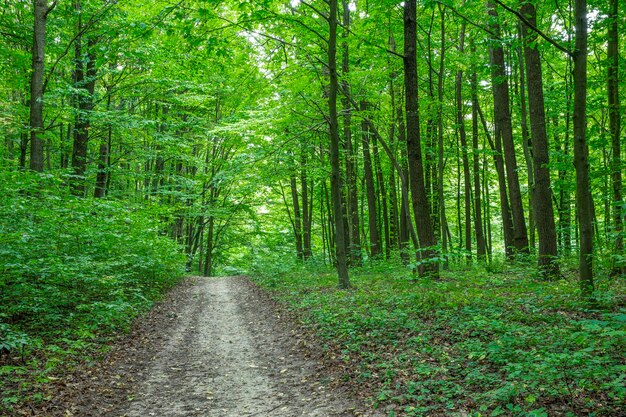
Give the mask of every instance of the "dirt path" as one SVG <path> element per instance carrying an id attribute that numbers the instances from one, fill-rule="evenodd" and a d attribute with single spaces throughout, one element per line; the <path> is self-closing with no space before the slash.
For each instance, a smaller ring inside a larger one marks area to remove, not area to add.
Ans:
<path id="1" fill-rule="evenodd" d="M 151 319 L 159 329 L 148 329 L 138 346 L 130 348 L 129 357 L 115 362 L 108 376 L 92 376 L 79 384 L 86 395 L 81 395 L 81 400 L 70 408 L 70 415 L 124 417 L 171 416 L 242 417 L 270 417 L 313 416 L 322 417 L 374 415 L 367 412 L 344 390 L 327 387 L 330 379 L 319 373 L 319 364 L 314 360 L 306 357 L 298 347 L 298 333 L 297 328 L 284 322 L 273 307 L 257 293 L 245 277 L 225 278 L 197 278 L 175 297 L 172 309 L 162 311 Z M 89 388 L 90 383 L 96 385 L 95 389 Z"/>

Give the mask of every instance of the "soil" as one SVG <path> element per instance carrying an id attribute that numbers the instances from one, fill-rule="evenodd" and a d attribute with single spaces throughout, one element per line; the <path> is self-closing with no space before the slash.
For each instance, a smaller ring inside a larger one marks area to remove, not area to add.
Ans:
<path id="1" fill-rule="evenodd" d="M 323 355 L 311 351 L 312 346 L 300 327 L 291 320 L 245 277 L 207 278 L 189 278 L 146 316 L 139 320 L 132 332 L 101 362 L 74 374 L 60 385 L 54 397 L 38 415 L 55 416 L 165 417 L 192 416 L 217 417 L 296 417 L 380 416 L 373 411 L 330 369 Z"/>

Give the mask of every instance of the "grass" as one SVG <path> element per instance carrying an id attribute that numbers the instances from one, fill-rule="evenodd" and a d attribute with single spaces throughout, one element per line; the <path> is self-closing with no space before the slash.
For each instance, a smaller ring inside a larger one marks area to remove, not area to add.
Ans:
<path id="1" fill-rule="evenodd" d="M 520 266 L 503 266 L 500 273 L 488 273 L 482 268 L 445 272 L 440 280 L 417 280 L 404 268 L 383 263 L 371 267 L 353 270 L 351 276 L 355 291 L 336 290 L 336 274 L 331 270 L 299 268 L 261 272 L 254 278 L 259 285 L 271 291 L 326 343 L 328 350 L 346 364 L 346 377 L 372 389 L 375 404 L 388 410 L 388 416 L 622 416 L 626 392 L 626 360 L 624 354 L 626 343 L 626 316 L 623 281 L 605 282 L 593 309 L 579 301 L 577 283 L 572 279 L 550 282 L 537 281 L 531 278 L 531 270 Z"/>

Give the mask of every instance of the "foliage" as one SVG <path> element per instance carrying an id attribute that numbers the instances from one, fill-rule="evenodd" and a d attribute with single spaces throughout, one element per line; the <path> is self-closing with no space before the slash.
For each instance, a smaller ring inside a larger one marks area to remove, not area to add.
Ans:
<path id="1" fill-rule="evenodd" d="M 329 355 L 337 356 L 345 364 L 347 377 L 361 385 L 371 387 L 377 406 L 390 410 L 390 416 L 465 415 L 481 416 L 618 415 L 625 403 L 623 347 L 626 343 L 626 306 L 622 297 L 624 282 L 603 279 L 597 307 L 593 309 L 578 300 L 576 280 L 564 280 L 547 283 L 533 280 L 527 267 L 509 267 L 499 273 L 489 273 L 478 267 L 447 272 L 440 281 L 425 280 L 415 281 L 412 274 L 403 267 L 381 263 L 353 272 L 355 291 L 339 291 L 330 270 L 303 267 L 279 268 L 272 263 L 259 266 L 255 280 L 296 312 L 303 322 L 325 341 Z"/>
<path id="2" fill-rule="evenodd" d="M 167 211 L 156 206 L 136 205 L 111 200 L 81 199 L 69 195 L 59 177 L 21 172 L 4 173 L 0 177 L 0 249 L 0 350 L 3 354 L 0 364 L 0 387 L 6 407 L 16 398 L 20 399 L 37 392 L 37 387 L 29 385 L 33 381 L 44 382 L 60 364 L 65 369 L 75 360 L 81 360 L 90 351 L 98 348 L 108 337 L 127 327 L 135 316 L 146 309 L 182 275 L 183 257 L 175 243 L 163 235 L 160 218 L 167 215 Z"/>

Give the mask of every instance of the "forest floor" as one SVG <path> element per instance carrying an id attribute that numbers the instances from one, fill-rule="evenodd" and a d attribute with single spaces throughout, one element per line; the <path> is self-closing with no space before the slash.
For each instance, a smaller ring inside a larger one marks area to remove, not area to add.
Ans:
<path id="1" fill-rule="evenodd" d="M 30 411 L 32 416 L 97 416 L 126 417 L 211 416 L 219 417 L 272 416 L 373 416 L 355 396 L 355 392 L 344 385 L 338 376 L 333 374 L 314 342 L 267 297 L 244 277 L 223 278 L 190 278 L 176 288 L 146 316 L 139 319 L 129 335 L 120 339 L 104 360 L 78 370 L 52 386 L 51 400 L 40 404 L 44 409 Z"/>

